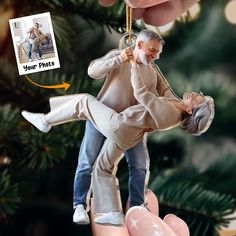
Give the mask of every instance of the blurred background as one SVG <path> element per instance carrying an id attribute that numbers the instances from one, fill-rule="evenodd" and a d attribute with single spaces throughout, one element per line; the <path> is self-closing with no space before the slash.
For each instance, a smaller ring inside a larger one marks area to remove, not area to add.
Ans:
<path id="1" fill-rule="evenodd" d="M 88 77 L 87 70 L 90 61 L 103 55 L 109 50 L 118 46 L 120 36 L 125 30 L 125 6 L 122 0 L 112 7 L 106 8 L 99 6 L 96 0 L 40 0 L 36 1 L 28 0 L 15 1 L 11 0 L 0 0 L 0 236 L 52 236 L 79 235 L 88 236 L 92 235 L 91 226 L 80 226 L 72 223 L 72 210 L 73 180 L 85 122 L 76 122 L 59 126 L 46 135 L 36 130 L 20 116 L 21 109 L 40 112 L 48 112 L 48 99 L 52 96 L 85 92 L 96 95 L 102 85 L 102 81 L 95 81 Z M 149 187 L 154 191 L 160 202 L 160 216 L 170 213 L 175 213 L 186 221 L 193 236 L 236 235 L 236 227 L 233 219 L 236 206 L 236 172 L 236 108 L 236 0 L 203 0 L 173 22 L 159 28 L 147 25 L 140 21 L 133 21 L 133 30 L 137 32 L 142 29 L 147 28 L 160 32 L 166 42 L 160 59 L 156 62 L 176 93 L 180 96 L 187 90 L 211 95 L 215 100 L 216 112 L 214 121 L 208 132 L 200 137 L 193 137 L 185 133 L 179 128 L 166 132 L 159 132 L 148 136 L 148 145 L 151 162 L 151 174 Z M 62 68 L 30 75 L 34 82 L 45 85 L 53 85 L 66 82 L 72 86 L 66 91 L 62 89 L 45 89 L 31 85 L 23 76 L 19 77 L 8 21 L 10 19 L 50 11 L 60 62 Z M 122 159 L 118 171 L 123 203 L 127 200 L 128 167 Z"/>

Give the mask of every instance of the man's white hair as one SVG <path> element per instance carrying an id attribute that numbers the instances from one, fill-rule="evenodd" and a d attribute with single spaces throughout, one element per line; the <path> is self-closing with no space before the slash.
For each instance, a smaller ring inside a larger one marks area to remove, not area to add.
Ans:
<path id="1" fill-rule="evenodd" d="M 155 39 L 160 42 L 161 45 L 164 45 L 165 42 L 161 36 L 157 33 L 151 30 L 142 30 L 138 35 L 137 40 L 136 38 L 136 43 L 140 41 L 142 41 L 146 42 L 152 39 Z"/>

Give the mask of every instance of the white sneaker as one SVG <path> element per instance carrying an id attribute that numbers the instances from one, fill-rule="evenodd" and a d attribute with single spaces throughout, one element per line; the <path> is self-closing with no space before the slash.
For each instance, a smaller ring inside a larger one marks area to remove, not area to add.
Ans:
<path id="1" fill-rule="evenodd" d="M 30 62 L 34 61 L 30 58 L 29 60 L 28 58 L 28 62 Z"/>
<path id="2" fill-rule="evenodd" d="M 104 213 L 101 215 L 95 218 L 94 222 L 99 224 L 108 225 L 123 225 L 124 223 L 124 214 L 122 212 L 118 211 L 116 212 L 112 212 Z"/>
<path id="3" fill-rule="evenodd" d="M 89 224 L 90 222 L 90 220 L 86 210 L 84 208 L 83 204 L 79 204 L 79 206 L 78 204 L 73 215 L 73 222 L 77 224 Z"/>
<path id="4" fill-rule="evenodd" d="M 25 111 L 22 111 L 21 113 L 23 117 L 37 128 L 41 131 L 45 133 L 47 133 L 51 128 L 51 127 L 46 121 L 44 117 L 44 114 L 42 113 L 33 113 Z"/>

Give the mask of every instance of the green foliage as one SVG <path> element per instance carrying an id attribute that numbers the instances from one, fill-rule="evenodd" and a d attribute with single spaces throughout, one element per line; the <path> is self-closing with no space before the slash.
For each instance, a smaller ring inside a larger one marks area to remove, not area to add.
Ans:
<path id="1" fill-rule="evenodd" d="M 203 184 L 196 183 L 195 181 L 181 178 L 178 178 L 178 174 L 162 178 L 162 180 L 158 181 L 157 178 L 151 186 L 158 198 L 160 205 L 160 214 L 163 218 L 163 216 L 168 213 L 173 213 L 179 216 L 184 219 L 190 228 L 191 234 L 195 236 L 200 235 L 204 236 L 217 234 L 217 230 L 219 230 L 220 226 L 227 226 L 230 219 L 226 216 L 233 213 L 235 204 L 235 199 L 230 195 L 220 193 L 208 190 L 209 189 L 204 188 Z"/>
<path id="2" fill-rule="evenodd" d="M 167 169 L 177 167 L 175 166 L 181 165 L 182 162 L 185 155 L 186 150 L 185 149 L 186 141 L 182 138 L 173 133 L 173 137 L 169 132 L 160 132 L 155 135 L 153 134 L 150 138 L 147 144 L 149 156 L 152 157 L 151 160 L 150 170 L 152 174 L 152 176 L 159 175 L 159 173 Z M 166 133 L 168 133 L 171 135 L 162 135 Z"/>
<path id="3" fill-rule="evenodd" d="M 8 174 L 7 170 L 0 172 L 0 220 L 4 218 L 8 215 L 13 215 L 15 212 L 16 208 L 17 208 L 20 201 L 19 193 L 18 192 L 18 188 L 16 183 L 12 183 L 11 180 L 10 174 Z"/>
<path id="4" fill-rule="evenodd" d="M 40 0 L 39 2 L 46 6 L 49 10 L 54 11 L 57 7 L 57 13 L 64 15 L 68 14 L 66 13 L 82 16 L 88 23 L 92 25 L 95 23 L 103 27 L 104 25 L 109 29 L 107 30 L 113 29 L 118 32 L 120 32 L 125 23 L 125 19 L 124 15 L 125 5 L 123 1 L 119 1 L 112 7 L 108 8 L 104 8 L 99 5 L 98 1 L 90 0 L 80 0 L 76 1 L 72 0 L 58 0 L 52 1 Z M 101 18 L 99 14 L 103 15 Z"/>
<path id="5" fill-rule="evenodd" d="M 20 137 L 22 144 L 24 147 L 23 155 L 22 156 L 23 160 L 21 164 L 26 164 L 29 168 L 38 169 L 44 169 L 50 168 L 57 164 L 67 157 L 67 152 L 68 148 L 71 144 L 75 138 L 70 135 L 66 135 L 69 133 L 62 129 L 56 129 L 53 131 L 51 131 L 47 134 L 43 133 L 39 131 L 34 128 L 29 128 L 31 129 L 25 131 L 21 133 Z"/>
<path id="6" fill-rule="evenodd" d="M 7 155 L 13 157 L 17 147 L 18 147 L 18 138 L 17 138 L 19 134 L 19 120 L 20 122 L 19 115 L 19 109 L 17 108 L 12 108 L 10 104 L 8 104 L 1 107 L 0 108 L 0 155 Z"/>
<path id="7" fill-rule="evenodd" d="M 17 126 L 19 122 L 19 115 L 18 117 L 19 110 L 18 108 L 12 109 L 10 104 L 0 107 L 0 132 L 2 136 L 2 139 L 8 135 L 16 135 L 17 130 Z"/>
<path id="8" fill-rule="evenodd" d="M 209 167 L 202 172 L 188 166 L 187 168 L 178 168 L 166 170 L 156 178 L 154 178 L 150 186 L 156 194 L 160 203 L 160 214 L 163 216 L 168 213 L 172 213 L 176 214 L 186 221 L 191 231 L 191 235 L 217 235 L 220 227 L 222 226 L 226 227 L 231 219 L 228 215 L 234 212 L 236 201 L 235 184 L 236 186 L 235 173 L 236 158 L 234 154 L 229 154 L 212 163 Z"/>
<path id="9" fill-rule="evenodd" d="M 188 76 L 179 70 L 172 70 L 171 72 L 167 73 L 167 77 L 170 84 L 173 88 L 176 88 L 175 91 L 181 98 L 185 91 L 190 91 L 203 92 L 203 94 L 213 96 L 215 103 L 215 117 L 211 127 L 207 133 L 208 136 L 211 133 L 216 132 L 220 135 L 226 133 L 231 136 L 235 137 L 236 126 L 234 121 L 236 114 L 236 109 L 228 109 L 234 106 L 236 98 L 235 89 L 236 83 L 235 85 L 234 77 L 223 73 L 224 72 L 218 73 L 215 71 L 200 71 L 197 73 L 193 73 Z M 174 136 L 183 138 L 184 134 L 179 128 L 177 129 L 168 131 L 161 134 L 155 134 L 152 136 L 160 136 L 161 139 L 164 136 L 172 134 Z"/>
<path id="10" fill-rule="evenodd" d="M 236 187 L 235 173 L 236 159 L 236 155 L 234 154 L 229 154 L 220 158 L 211 165 L 211 166 L 201 173 L 201 180 L 204 184 L 205 187 L 214 191 L 215 191 L 232 195 L 236 200 L 236 192 L 235 185 Z"/>
<path id="11" fill-rule="evenodd" d="M 53 16 L 52 19 L 53 29 L 54 31 L 57 44 L 57 47 L 59 47 L 61 51 L 64 55 L 68 55 L 68 58 L 71 50 L 71 43 L 70 38 L 72 34 L 73 36 L 73 31 L 71 27 L 66 20 L 66 19 L 60 16 Z"/>
<path id="12" fill-rule="evenodd" d="M 161 59 L 162 65 L 162 69 L 166 68 L 166 71 L 175 70 L 175 69 L 182 72 L 188 76 L 194 73 L 198 74 L 199 71 L 210 70 L 217 71 L 233 69 L 235 65 L 235 58 L 236 48 L 233 46 L 236 38 L 235 28 L 225 20 L 224 9 L 226 2 L 220 0 L 218 1 L 206 1 L 202 2 L 200 15 L 197 21 L 192 22 L 185 24 L 179 22 L 175 22 L 175 26 L 166 40 L 166 50 L 168 55 Z"/>
<path id="13" fill-rule="evenodd" d="M 67 91 L 63 89 L 45 90 L 41 90 L 37 92 L 43 95 L 50 97 L 55 96 L 59 96 L 69 94 L 75 94 L 83 92 L 89 89 L 92 90 L 93 85 L 94 81 L 92 79 L 88 78 L 88 76 L 85 71 L 84 67 L 82 67 L 81 70 L 76 73 L 59 73 L 58 71 L 52 70 L 33 75 L 32 74 L 31 79 L 34 81 L 46 81 L 47 85 L 50 85 L 61 84 L 64 82 L 71 84 Z"/>

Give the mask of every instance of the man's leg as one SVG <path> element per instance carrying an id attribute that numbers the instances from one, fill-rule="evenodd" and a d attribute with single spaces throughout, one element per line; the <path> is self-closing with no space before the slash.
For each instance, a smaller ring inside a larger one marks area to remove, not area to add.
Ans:
<path id="1" fill-rule="evenodd" d="M 130 149 L 125 152 L 125 157 L 128 163 L 129 171 L 129 201 L 130 207 L 137 206 L 144 204 L 145 200 L 145 188 L 147 176 L 149 176 L 149 163 L 150 161 L 148 153 L 146 146 L 146 138 L 144 137 L 142 142 L 138 143 L 137 145 Z"/>
<path id="2" fill-rule="evenodd" d="M 38 53 L 39 55 L 39 59 L 42 59 L 42 52 L 41 48 L 41 44 L 40 42 L 37 46 Z"/>
<path id="3" fill-rule="evenodd" d="M 87 196 L 90 186 L 91 180 L 91 176 L 93 165 L 102 147 L 105 137 L 96 129 L 94 127 L 90 121 L 87 121 L 83 140 L 80 149 L 78 161 L 78 165 L 76 171 L 74 181 L 74 188 L 73 205 L 74 209 L 78 204 L 83 204 L 86 209 L 87 206 Z"/>
<path id="4" fill-rule="evenodd" d="M 80 149 L 78 161 L 78 165 L 76 171 L 74 181 L 74 185 L 73 206 L 75 210 L 73 217 L 73 222 L 80 224 L 88 224 L 90 221 L 87 212 L 89 210 L 88 203 L 90 195 L 89 193 L 91 181 L 91 175 L 94 163 L 100 151 L 104 141 L 105 137 L 97 130 L 94 127 L 90 121 L 87 121 L 86 124 L 85 132 L 83 140 Z"/>
<path id="5" fill-rule="evenodd" d="M 32 47 L 33 45 L 32 44 L 28 42 L 27 49 L 28 61 L 32 61 L 32 57 L 31 59 L 32 53 Z"/>

